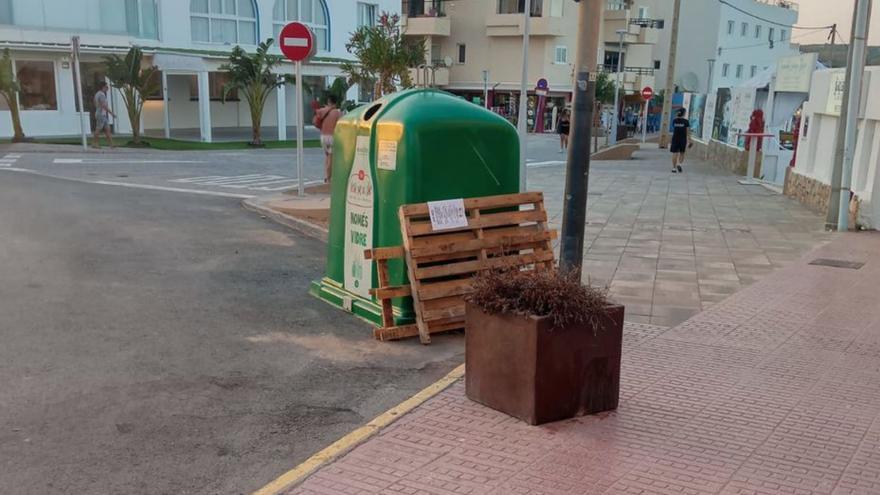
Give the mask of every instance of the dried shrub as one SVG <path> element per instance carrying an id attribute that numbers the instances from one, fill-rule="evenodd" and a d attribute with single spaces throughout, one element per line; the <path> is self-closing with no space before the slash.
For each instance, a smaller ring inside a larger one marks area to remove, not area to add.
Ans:
<path id="1" fill-rule="evenodd" d="M 467 296 L 467 301 L 479 307 L 489 314 L 512 313 L 526 316 L 547 317 L 551 318 L 553 330 L 568 326 L 589 323 L 595 331 L 598 327 L 600 317 L 608 310 L 608 290 L 587 286 L 581 283 L 579 273 L 553 270 L 536 270 L 502 269 L 481 272 L 475 276 L 473 283 L 473 292 Z"/>

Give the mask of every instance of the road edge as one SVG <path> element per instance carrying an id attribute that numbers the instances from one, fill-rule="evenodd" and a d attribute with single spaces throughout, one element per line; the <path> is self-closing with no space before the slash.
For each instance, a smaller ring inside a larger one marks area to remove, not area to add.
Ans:
<path id="1" fill-rule="evenodd" d="M 318 225 L 312 223 L 280 212 L 263 205 L 259 197 L 244 199 L 241 204 L 244 209 L 260 214 L 277 223 L 292 229 L 304 235 L 328 243 L 328 230 Z"/>
<path id="2" fill-rule="evenodd" d="M 465 372 L 465 365 L 461 364 L 442 378 L 411 397 L 378 416 L 365 425 L 351 432 L 297 466 L 256 491 L 251 495 L 276 495 L 295 486 L 322 467 L 334 461 L 377 434 L 385 428 L 447 388 L 464 376 Z"/>

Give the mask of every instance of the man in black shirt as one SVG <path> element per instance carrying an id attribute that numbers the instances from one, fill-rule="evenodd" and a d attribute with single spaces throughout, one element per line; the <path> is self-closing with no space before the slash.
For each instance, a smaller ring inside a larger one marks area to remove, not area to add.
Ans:
<path id="1" fill-rule="evenodd" d="M 677 115 L 673 122 L 673 133 L 670 148 L 672 154 L 672 160 L 673 164 L 672 173 L 683 173 L 682 165 L 686 150 L 692 146 L 690 142 L 689 120 L 685 118 L 686 110 L 682 108 L 678 110 Z"/>

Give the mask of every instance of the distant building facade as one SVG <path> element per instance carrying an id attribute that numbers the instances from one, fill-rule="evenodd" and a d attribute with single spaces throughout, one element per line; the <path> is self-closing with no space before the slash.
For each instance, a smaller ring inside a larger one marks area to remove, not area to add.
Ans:
<path id="1" fill-rule="evenodd" d="M 296 19 L 310 26 L 316 35 L 318 49 L 315 58 L 304 66 L 304 81 L 312 87 L 321 88 L 331 79 L 341 75 L 340 62 L 351 58 L 344 45 L 359 25 L 374 23 L 379 12 L 400 13 L 400 0 L 124 0 L 0 0 L 0 48 L 11 49 L 18 81 L 23 85 L 19 103 L 25 132 L 32 136 L 78 135 L 80 128 L 70 52 L 71 35 L 80 35 L 82 45 L 82 78 L 86 111 L 90 111 L 92 96 L 98 83 L 104 80 L 102 56 L 113 53 L 124 54 L 132 44 L 141 46 L 146 54 L 146 62 L 158 66 L 162 73 L 163 91 L 149 96 L 144 109 L 142 129 L 150 130 L 165 129 L 171 135 L 175 129 L 198 129 L 203 141 L 211 141 L 213 128 L 250 127 L 249 110 L 245 101 L 220 102 L 225 76 L 218 68 L 226 62 L 232 46 L 239 45 L 252 52 L 260 41 L 277 36 L 282 26 Z M 279 127 L 279 135 L 284 138 L 284 129 L 299 120 L 294 111 L 292 87 L 288 86 L 274 93 L 267 104 L 263 118 L 263 125 Z M 125 133 L 130 129 L 120 96 L 113 91 L 110 99 L 119 117 L 114 130 Z M 5 102 L 0 101 L 0 136 L 12 136 L 12 129 Z M 279 71 L 292 74 L 293 65 L 286 62 Z M 357 100 L 357 87 L 349 95 Z M 271 51 L 280 55 L 277 43 Z M 307 107 L 306 121 L 311 118 Z"/>

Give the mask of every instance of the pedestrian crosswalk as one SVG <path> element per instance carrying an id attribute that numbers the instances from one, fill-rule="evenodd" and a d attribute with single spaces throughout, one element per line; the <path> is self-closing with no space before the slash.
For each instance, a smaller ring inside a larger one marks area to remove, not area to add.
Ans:
<path id="1" fill-rule="evenodd" d="M 218 175 L 173 179 L 169 182 L 235 189 L 242 189 L 258 191 L 281 191 L 293 188 L 298 187 L 299 181 L 297 178 L 279 175 L 269 174 L 244 174 L 246 175 L 228 176 Z M 305 181 L 304 185 L 307 186 L 320 183 L 323 181 Z"/>
<path id="2" fill-rule="evenodd" d="M 10 167 L 16 163 L 19 158 L 21 158 L 21 154 L 8 154 L 0 158 L 0 168 L 5 167 Z"/>

